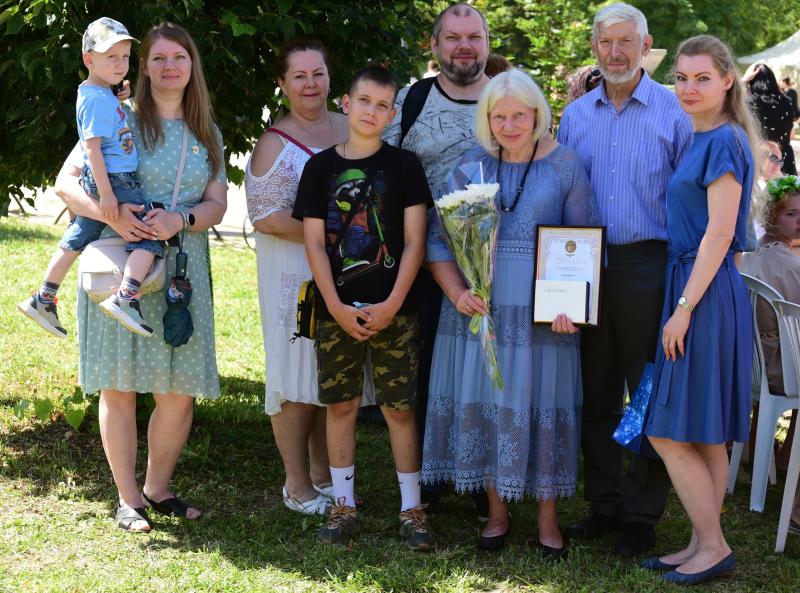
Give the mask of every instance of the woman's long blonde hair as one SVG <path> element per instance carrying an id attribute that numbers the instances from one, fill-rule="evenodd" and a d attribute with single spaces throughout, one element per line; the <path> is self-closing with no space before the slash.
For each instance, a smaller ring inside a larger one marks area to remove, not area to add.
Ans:
<path id="1" fill-rule="evenodd" d="M 147 151 L 153 151 L 155 146 L 165 141 L 160 117 L 152 93 L 150 78 L 146 75 L 147 63 L 152 46 L 159 39 L 166 39 L 182 46 L 188 53 L 192 63 L 191 75 L 183 96 L 183 119 L 200 143 L 207 149 L 211 178 L 215 178 L 223 166 L 223 156 L 213 117 L 213 112 L 198 50 L 189 33 L 181 26 L 168 22 L 164 22 L 151 28 L 141 41 L 139 71 L 136 84 L 135 101 L 136 118 L 142 133 L 144 145 Z"/>
<path id="2" fill-rule="evenodd" d="M 736 68 L 734 57 L 729 47 L 716 37 L 709 35 L 698 35 L 685 40 L 678 47 L 676 54 L 676 61 L 682 55 L 691 56 L 706 55 L 711 58 L 715 68 L 721 76 L 733 75 L 733 83 L 726 93 L 722 111 L 728 120 L 739 125 L 746 132 L 749 142 L 749 147 L 754 163 L 758 163 L 760 159 L 759 147 L 762 140 L 759 126 L 748 104 L 746 91 Z"/>

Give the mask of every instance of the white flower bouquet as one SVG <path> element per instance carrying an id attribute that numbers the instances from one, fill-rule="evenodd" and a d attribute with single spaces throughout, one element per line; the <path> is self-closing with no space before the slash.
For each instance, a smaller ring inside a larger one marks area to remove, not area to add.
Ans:
<path id="1" fill-rule="evenodd" d="M 458 190 L 440 197 L 435 203 L 449 246 L 461 271 L 473 294 L 482 299 L 490 309 L 496 242 L 499 220 L 499 216 L 495 202 L 495 196 L 500 187 L 497 183 L 468 184 L 464 190 Z M 496 338 L 493 321 L 490 314 L 482 315 L 476 312 L 468 325 L 472 333 L 479 335 L 487 370 L 495 387 L 501 391 L 503 387 L 496 356 Z"/>

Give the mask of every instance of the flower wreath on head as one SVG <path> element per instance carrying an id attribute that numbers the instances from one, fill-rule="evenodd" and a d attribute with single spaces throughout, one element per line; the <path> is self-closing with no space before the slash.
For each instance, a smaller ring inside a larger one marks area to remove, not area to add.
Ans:
<path id="1" fill-rule="evenodd" d="M 800 178 L 793 175 L 787 175 L 770 180 L 767 185 L 768 199 L 772 202 L 777 202 L 783 199 L 786 194 L 792 192 L 800 191 Z"/>

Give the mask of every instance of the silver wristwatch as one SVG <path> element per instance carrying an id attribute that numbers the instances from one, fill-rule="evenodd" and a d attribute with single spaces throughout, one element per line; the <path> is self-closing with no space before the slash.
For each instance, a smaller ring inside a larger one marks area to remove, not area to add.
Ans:
<path id="1" fill-rule="evenodd" d="M 685 296 L 681 296 L 678 301 L 678 305 L 690 313 L 694 312 L 695 306 L 690 304 L 686 298 Z"/>

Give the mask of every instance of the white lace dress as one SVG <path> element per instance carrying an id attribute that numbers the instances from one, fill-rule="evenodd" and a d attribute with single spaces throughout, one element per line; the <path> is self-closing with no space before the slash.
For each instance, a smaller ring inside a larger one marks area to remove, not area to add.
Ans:
<path id="1" fill-rule="evenodd" d="M 289 401 L 319 405 L 316 358 L 313 341 L 301 338 L 291 341 L 296 328 L 296 305 L 300 284 L 312 276 L 307 260 L 303 244 L 256 232 L 256 245 L 259 300 L 265 355 L 266 380 L 265 385 L 265 412 L 270 415 L 280 413 L 283 401 Z M 299 180 L 309 155 L 293 143 L 280 138 L 284 146 L 272 167 L 262 176 L 253 175 L 249 159 L 245 171 L 245 186 L 248 214 L 252 224 L 280 210 L 293 210 Z M 371 382 L 367 379 L 362 405 L 375 402 Z M 311 148 L 314 153 L 320 152 L 320 148 Z"/>

